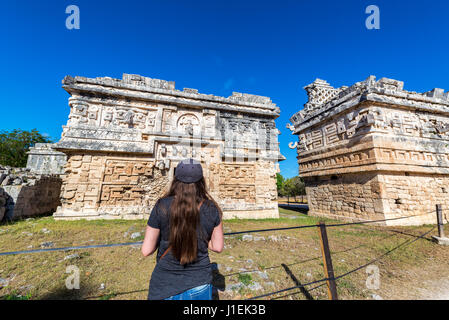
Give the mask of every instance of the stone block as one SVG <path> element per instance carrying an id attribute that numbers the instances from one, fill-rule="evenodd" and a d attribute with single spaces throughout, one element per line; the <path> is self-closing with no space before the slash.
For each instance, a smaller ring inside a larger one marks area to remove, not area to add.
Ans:
<path id="1" fill-rule="evenodd" d="M 449 238 L 445 237 L 441 237 L 433 236 L 432 237 L 438 244 L 443 245 L 449 246 Z"/>

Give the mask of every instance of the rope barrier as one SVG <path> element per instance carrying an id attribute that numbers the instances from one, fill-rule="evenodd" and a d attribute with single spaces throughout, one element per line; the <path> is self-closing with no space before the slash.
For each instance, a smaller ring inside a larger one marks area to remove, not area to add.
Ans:
<path id="1" fill-rule="evenodd" d="M 128 243 L 106 244 L 95 245 L 83 246 L 78 246 L 55 248 L 49 248 L 29 250 L 6 252 L 0 253 L 0 256 L 21 254 L 32 253 L 45 252 L 64 251 L 86 249 L 95 248 L 112 247 L 134 245 L 139 245 L 143 243 L 143 241 L 138 242 Z M 248 233 L 262 232 L 284 230 L 296 229 L 316 227 L 316 225 L 304 225 L 302 226 L 291 227 L 281 228 L 265 229 L 257 230 L 252 230 L 237 232 L 224 233 L 225 236 L 232 235 Z"/>
<path id="2" fill-rule="evenodd" d="M 96 248 L 114 247 L 134 245 L 141 245 L 143 241 L 127 243 L 106 244 L 82 246 L 78 246 L 55 248 L 50 248 L 7 252 L 0 253 L 0 256 L 13 255 L 31 253 L 46 252 L 65 251 L 85 249 Z M 435 225 L 432 229 L 424 233 L 412 240 L 408 240 L 367 263 L 334 278 L 334 280 L 338 280 L 360 270 L 369 265 L 378 261 L 392 252 L 404 246 L 409 245 L 422 238 L 437 228 Z M 245 300 L 253 300 L 269 296 L 299 288 L 303 288 L 310 285 L 320 283 L 321 284 L 310 289 L 309 292 L 326 284 L 321 283 L 332 279 L 328 278 L 322 279 L 284 289 L 250 298 Z M 225 236 L 249 233 L 274 231 L 278 231 L 316 227 L 316 225 L 300 225 L 302 226 L 253 230 L 224 233 Z M 366 221 L 326 225 L 326 227 L 332 227 L 364 224 L 409 218 L 430 214 L 432 211 L 424 214 L 377 220 Z M 300 291 L 283 296 L 272 299 L 277 299 L 288 296 L 300 293 Z"/>
<path id="3" fill-rule="evenodd" d="M 5 252 L 0 253 L 0 256 L 12 255 L 32 253 L 62 251 L 77 250 L 95 248 L 113 247 L 133 245 L 139 245 L 143 243 L 142 241 L 138 242 L 128 243 L 106 244 L 83 246 L 77 246 L 57 248 L 49 248 L 19 251 Z M 263 229 L 242 231 L 234 232 L 224 233 L 224 236 L 227 236 L 241 234 L 261 232 L 277 231 L 309 228 L 316 227 L 316 225 L 303 225 L 299 226 L 280 228 Z M 426 215 L 433 212 L 428 212 L 428 213 L 410 216 L 405 216 L 401 217 L 378 220 L 365 221 L 349 223 L 335 224 L 326 225 L 326 227 L 332 227 L 354 225 L 363 224 L 393 220 L 409 218 L 419 216 Z"/>
<path id="4" fill-rule="evenodd" d="M 310 285 L 323 282 L 329 280 L 328 278 L 323 278 L 325 279 L 322 279 L 314 281 L 304 284 L 296 286 L 270 293 L 261 295 L 260 296 L 252 297 L 245 300 L 252 300 L 264 297 L 271 295 L 284 292 L 298 288 L 304 287 Z"/>
<path id="5" fill-rule="evenodd" d="M 316 225 L 300 225 L 302 226 L 288 227 L 282 228 L 264 229 L 256 230 L 242 231 L 236 232 L 224 233 L 225 236 L 232 235 L 242 234 L 259 232 L 276 231 L 281 230 L 285 230 L 298 229 L 307 228 L 316 227 Z"/>
<path id="6" fill-rule="evenodd" d="M 96 248 L 113 247 L 123 246 L 134 245 L 139 245 L 143 243 L 142 241 L 138 242 L 129 243 L 107 244 L 94 245 L 84 246 L 63 247 L 59 248 L 50 248 L 40 249 L 28 250 L 20 251 L 6 252 L 0 253 L 0 256 L 11 255 L 42 252 L 43 252 L 66 251 L 84 249 Z"/>
<path id="7" fill-rule="evenodd" d="M 418 236 L 414 239 L 412 240 L 408 240 L 404 242 L 392 249 L 391 249 L 385 253 L 378 257 L 365 264 L 339 276 L 335 277 L 335 280 L 337 280 L 357 271 L 358 271 L 371 264 L 380 260 L 392 252 L 400 248 L 401 247 L 409 245 L 422 238 L 437 228 L 436 227 L 435 225 L 432 229 Z"/>
<path id="8" fill-rule="evenodd" d="M 361 247 L 367 247 L 368 245 L 369 244 L 364 244 L 362 245 L 357 245 L 357 246 L 338 251 L 332 251 L 330 255 L 334 255 L 338 254 L 357 249 Z M 254 270 L 250 270 L 237 272 L 225 274 L 222 276 L 227 277 L 234 276 L 236 275 L 248 273 L 256 273 L 261 271 L 258 269 L 252 269 Z M 300 261 L 288 264 L 287 265 L 287 266 L 291 266 L 316 260 L 321 259 L 323 255 L 317 255 L 315 257 Z M 282 265 L 278 265 L 269 267 L 262 268 L 264 272 L 268 270 L 275 269 L 282 267 Z M 397 235 L 394 234 L 393 235 L 389 235 L 380 239 L 381 240 L 383 240 Z M 314 289 L 309 289 L 309 291 L 313 290 Z"/>
<path id="9" fill-rule="evenodd" d="M 327 227 L 345 226 L 352 225 L 366 224 L 369 223 L 382 222 L 394 220 L 404 219 L 409 218 L 422 216 L 427 215 L 431 213 L 433 213 L 433 210 L 432 212 L 428 212 L 426 213 L 409 216 L 404 216 L 395 218 L 391 218 L 378 220 L 372 220 L 356 222 L 343 223 L 339 224 L 326 224 L 326 228 Z"/>
<path id="10" fill-rule="evenodd" d="M 285 295 L 273 298 L 270 300 L 275 300 L 283 298 L 294 295 L 302 293 L 301 291 L 299 291 Z M 307 292 L 309 292 L 310 294 L 310 292 L 323 286 L 327 284 L 325 283 L 321 283 L 321 284 L 312 288 L 307 290 Z"/>
<path id="11" fill-rule="evenodd" d="M 410 245 L 416 241 L 422 238 L 436 229 L 436 225 L 428 231 L 418 236 L 412 240 L 408 240 L 404 242 L 399 245 L 367 263 L 339 276 L 335 277 L 335 280 L 338 280 L 363 268 L 373 263 L 378 261 L 392 252 L 404 246 Z M 304 287 L 313 284 L 318 283 L 329 280 L 331 280 L 327 278 L 315 281 L 306 284 L 285 289 L 250 298 L 246 300 L 251 300 L 260 298 L 280 293 L 298 288 Z M 320 285 L 315 287 L 309 290 L 309 292 L 316 289 L 320 287 L 325 284 Z M 294 294 L 301 293 L 299 292 L 291 294 L 285 296 L 289 296 Z"/>
<path id="12" fill-rule="evenodd" d="M 372 223 L 379 222 L 383 222 L 393 220 L 403 219 L 421 216 L 427 215 L 431 213 L 433 213 L 433 211 L 431 211 L 426 213 L 409 216 L 404 216 L 395 218 L 391 218 L 378 220 L 372 220 L 356 222 L 345 223 L 337 224 L 326 224 L 326 227 L 332 227 L 343 226 L 354 225 Z M 227 235 L 231 235 L 260 232 L 273 231 L 283 230 L 296 229 L 298 229 L 316 227 L 315 223 L 314 225 L 303 225 L 299 226 L 282 228 L 266 229 L 255 230 L 243 231 L 227 233 L 224 233 L 225 237 Z"/>

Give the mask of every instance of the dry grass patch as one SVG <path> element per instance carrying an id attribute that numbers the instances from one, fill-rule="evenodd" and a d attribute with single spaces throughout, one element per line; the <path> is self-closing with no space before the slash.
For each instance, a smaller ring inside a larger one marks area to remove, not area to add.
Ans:
<path id="1" fill-rule="evenodd" d="M 33 299 L 146 299 L 150 275 L 155 265 L 155 257 L 146 258 L 142 257 L 138 246 L 103 248 L 0 256 L 0 277 L 9 283 L 0 289 L 0 296 L 4 299 L 16 298 Z M 287 268 L 302 284 L 324 278 L 318 232 L 316 228 L 251 233 L 252 240 L 247 242 L 243 235 L 226 236 L 225 249 L 221 254 L 210 253 L 211 261 L 219 266 L 216 285 L 220 299 L 243 299 L 295 286 L 295 281 L 288 275 Z M 434 244 L 428 235 L 407 247 L 401 248 L 376 263 L 380 270 L 381 286 L 379 290 L 366 289 L 367 274 L 365 268 L 338 281 L 338 290 L 341 299 L 372 299 L 373 294 L 389 299 L 413 298 L 420 281 L 429 281 L 448 276 L 446 267 L 449 254 L 447 248 Z M 54 247 L 78 246 L 139 241 L 143 237 L 146 221 L 107 220 L 101 221 L 55 221 L 51 216 L 0 225 L 0 252 L 20 250 L 39 249 L 42 243 L 52 242 Z M 366 263 L 398 245 L 428 230 L 430 226 L 414 227 L 385 227 L 364 225 L 327 228 L 335 271 L 337 276 Z M 281 219 L 247 220 L 225 220 L 225 232 L 288 227 L 300 225 L 315 225 L 319 219 L 280 208 Z M 309 292 L 297 289 L 265 298 L 296 299 L 327 299 L 326 287 L 322 286 Z M 79 290 L 67 290 L 65 284 L 68 274 L 65 269 L 71 265 L 77 266 L 81 273 Z M 131 240 L 131 235 L 139 231 L 142 236 Z M 305 289 L 310 289 L 317 286 L 312 285 Z"/>

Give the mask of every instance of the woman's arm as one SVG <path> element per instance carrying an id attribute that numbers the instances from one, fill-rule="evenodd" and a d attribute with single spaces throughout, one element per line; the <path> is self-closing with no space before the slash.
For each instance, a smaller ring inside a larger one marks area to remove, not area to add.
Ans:
<path id="1" fill-rule="evenodd" d="M 211 236 L 211 240 L 210 240 L 208 245 L 209 249 L 215 252 L 220 253 L 222 252 L 224 245 L 223 225 L 221 221 L 220 224 L 214 228 L 214 229 Z"/>
<path id="2" fill-rule="evenodd" d="M 160 231 L 160 229 L 154 228 L 147 226 L 144 240 L 142 246 L 141 251 L 144 257 L 148 256 L 152 254 L 156 251 L 157 248 Z"/>

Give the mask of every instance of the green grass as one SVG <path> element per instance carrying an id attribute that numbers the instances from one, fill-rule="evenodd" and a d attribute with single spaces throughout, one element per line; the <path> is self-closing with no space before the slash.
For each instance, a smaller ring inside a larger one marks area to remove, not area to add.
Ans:
<path id="1" fill-rule="evenodd" d="M 105 295 L 104 295 L 100 297 L 99 296 L 99 300 L 109 300 L 116 297 L 118 295 L 115 293 L 110 293 Z"/>
<path id="2" fill-rule="evenodd" d="M 4 296 L 0 297 L 1 300 L 31 300 L 32 296 L 31 293 L 27 293 L 27 294 L 23 296 L 18 294 L 17 293 L 16 291 L 12 291 L 12 292 Z"/>
<path id="3" fill-rule="evenodd" d="M 250 274 L 246 273 L 242 273 L 238 275 L 238 279 L 242 284 L 246 285 L 246 286 L 251 284 L 252 282 L 252 278 Z"/>
<path id="4" fill-rule="evenodd" d="M 155 264 L 155 257 L 144 258 L 137 247 L 119 247 L 76 250 L 64 252 L 49 252 L 11 256 L 3 256 L 0 260 L 0 278 L 12 279 L 8 286 L 0 289 L 0 299 L 146 299 L 149 279 Z M 240 282 L 247 285 L 257 280 L 264 288 L 257 295 L 291 287 L 295 285 L 280 264 L 286 264 L 294 275 L 303 283 L 324 278 L 324 273 L 317 227 L 255 233 L 254 236 L 264 236 L 266 241 L 242 241 L 242 235 L 226 237 L 225 243 L 227 247 L 221 254 L 210 253 L 210 260 L 221 265 L 220 271 L 228 285 Z M 34 218 L 0 225 L 0 252 L 35 249 L 39 249 L 42 242 L 54 241 L 54 247 L 77 246 L 110 243 L 135 242 L 143 238 L 146 220 L 98 220 L 56 221 L 51 217 Z M 342 274 L 370 261 L 407 240 L 428 230 L 430 226 L 412 227 L 386 227 L 366 225 L 327 228 L 335 275 Z M 377 263 L 383 276 L 381 297 L 392 298 L 400 296 L 399 289 L 409 293 L 419 286 L 421 280 L 416 274 L 428 278 L 446 268 L 449 253 L 446 247 L 438 246 L 429 240 L 430 235 L 408 246 L 400 248 Z M 302 225 L 314 225 L 318 222 L 339 223 L 334 220 L 314 217 L 280 208 L 281 219 L 262 219 L 258 220 L 242 219 L 224 220 L 224 226 L 233 232 L 251 230 L 278 228 Z M 342 299 L 365 299 L 366 270 L 362 269 L 339 281 L 339 294 Z M 81 271 L 81 289 L 71 293 L 65 289 L 66 267 L 76 265 Z M 241 299 L 252 293 L 245 288 L 231 294 L 220 292 L 220 299 Z M 260 279 L 258 275 L 246 273 L 235 274 L 241 269 L 266 271 L 268 280 Z M 317 299 L 327 299 L 327 292 L 325 286 L 311 292 Z M 79 258 L 64 260 L 65 256 L 78 252 Z M 272 241 L 267 238 L 271 235 L 279 236 L 282 241 Z M 141 232 L 141 238 L 130 239 L 133 232 Z M 105 284 L 109 294 L 99 289 L 101 283 Z M 265 281 L 274 282 L 276 286 L 265 286 Z M 42 233 L 45 227 L 51 233 Z M 303 298 L 299 293 L 295 298 Z M 409 275 L 413 269 L 414 276 Z M 445 226 L 448 235 L 449 227 Z M 248 264 L 248 259 L 254 260 Z"/>

